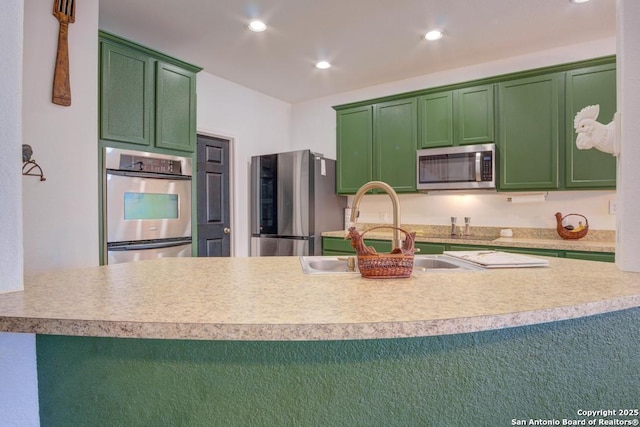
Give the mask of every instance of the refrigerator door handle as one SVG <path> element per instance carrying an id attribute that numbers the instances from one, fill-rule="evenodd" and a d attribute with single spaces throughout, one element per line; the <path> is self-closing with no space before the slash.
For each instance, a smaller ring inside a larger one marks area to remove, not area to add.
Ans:
<path id="1" fill-rule="evenodd" d="M 185 240 L 167 241 L 163 241 L 143 243 L 134 243 L 111 245 L 108 244 L 107 247 L 108 251 L 127 251 L 136 250 L 159 249 L 172 247 L 186 245 L 193 243 L 191 239 L 183 239 Z"/>

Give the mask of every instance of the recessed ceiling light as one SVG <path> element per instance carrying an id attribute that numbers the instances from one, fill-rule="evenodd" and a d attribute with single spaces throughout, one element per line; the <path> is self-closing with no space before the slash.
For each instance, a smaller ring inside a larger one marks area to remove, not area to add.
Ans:
<path id="1" fill-rule="evenodd" d="M 327 69 L 331 67 L 331 65 L 329 62 L 325 61 L 318 61 L 320 62 L 316 63 L 316 68 L 323 69 Z"/>
<path id="2" fill-rule="evenodd" d="M 266 30 L 266 24 L 263 22 L 259 20 L 255 20 L 250 22 L 249 26 L 248 26 L 251 31 L 257 32 L 261 32 Z"/>
<path id="3" fill-rule="evenodd" d="M 425 39 L 430 41 L 437 40 L 443 37 L 443 33 L 441 31 L 437 30 L 433 30 L 426 33 L 424 37 Z"/>
<path id="4" fill-rule="evenodd" d="M 569 0 L 573 3 L 577 3 L 577 4 L 581 3 L 585 3 L 589 1 L 590 0 Z"/>

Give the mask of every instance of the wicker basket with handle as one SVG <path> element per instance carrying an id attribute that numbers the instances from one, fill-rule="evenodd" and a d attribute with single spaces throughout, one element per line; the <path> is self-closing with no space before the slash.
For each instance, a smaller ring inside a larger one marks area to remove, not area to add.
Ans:
<path id="1" fill-rule="evenodd" d="M 347 237 L 351 239 L 351 245 L 356 249 L 358 268 L 362 277 L 367 278 L 383 279 L 388 278 L 408 278 L 412 273 L 414 261 L 414 251 L 415 233 L 410 233 L 400 228 L 387 226 L 380 226 L 368 229 L 361 234 L 353 227 L 349 228 L 349 233 Z M 391 253 L 377 253 L 375 249 L 364 244 L 364 235 L 371 230 L 385 228 L 396 229 L 404 233 L 405 237 L 402 247 L 394 249 Z"/>
<path id="2" fill-rule="evenodd" d="M 589 227 L 587 218 L 583 215 L 574 213 L 568 214 L 563 217 L 561 213 L 557 212 L 555 215 L 557 222 L 557 234 L 564 239 L 572 240 L 573 239 L 579 239 L 585 236 L 588 232 Z M 567 230 L 563 225 L 563 221 L 570 216 L 578 216 L 584 218 L 584 226 L 580 231 Z"/>

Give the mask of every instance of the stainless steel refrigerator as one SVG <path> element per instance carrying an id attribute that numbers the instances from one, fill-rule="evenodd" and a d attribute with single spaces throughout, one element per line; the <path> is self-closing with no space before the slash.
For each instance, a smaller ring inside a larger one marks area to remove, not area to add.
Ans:
<path id="1" fill-rule="evenodd" d="M 321 255 L 321 232 L 340 230 L 344 228 L 344 209 L 347 204 L 347 197 L 336 195 L 335 177 L 335 160 L 328 159 L 309 150 L 303 150 L 251 157 L 251 256 Z"/>

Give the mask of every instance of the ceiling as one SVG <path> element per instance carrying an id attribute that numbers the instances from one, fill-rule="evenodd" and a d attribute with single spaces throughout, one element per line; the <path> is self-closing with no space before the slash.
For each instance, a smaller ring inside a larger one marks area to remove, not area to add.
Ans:
<path id="1" fill-rule="evenodd" d="M 199 66 L 209 73 L 287 102 L 294 103 L 342 92 L 508 57 L 615 36 L 615 0 L 595 0 L 577 5 L 567 0 L 179 0 L 101 0 L 99 7 L 99 25 L 102 29 Z M 261 18 L 269 27 L 264 33 L 253 33 L 246 28 L 252 18 Z M 434 28 L 444 31 L 444 38 L 434 42 L 423 40 L 423 33 Z M 334 65 L 328 70 L 315 69 L 315 62 L 326 59 Z"/>

